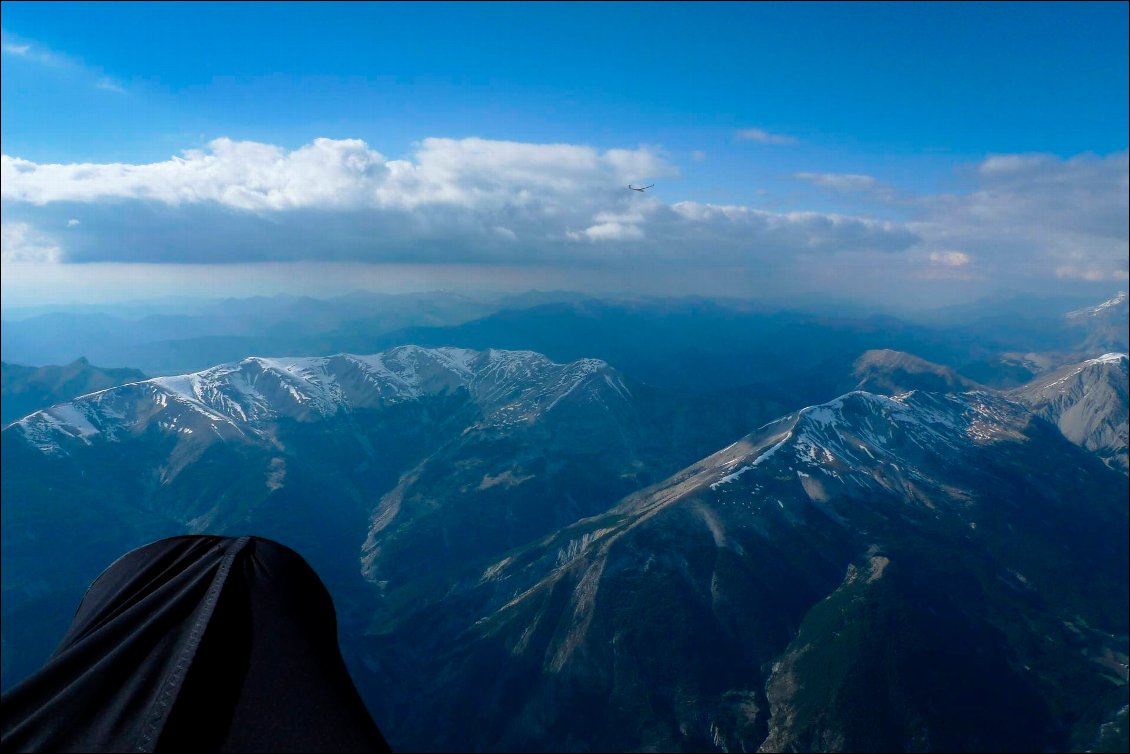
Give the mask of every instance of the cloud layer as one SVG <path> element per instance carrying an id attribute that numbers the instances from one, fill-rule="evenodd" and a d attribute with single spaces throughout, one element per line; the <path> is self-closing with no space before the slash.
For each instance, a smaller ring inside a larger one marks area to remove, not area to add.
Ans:
<path id="1" fill-rule="evenodd" d="M 969 172 L 975 189 L 970 192 L 918 198 L 922 219 L 909 227 L 938 247 L 958 250 L 984 263 L 994 274 L 1099 281 L 1126 280 L 1130 217 L 1127 151 L 1103 157 L 1089 154 L 1065 160 L 1049 155 L 997 155 L 988 157 Z"/>
<path id="2" fill-rule="evenodd" d="M 599 149 L 582 145 L 431 138 L 420 141 L 408 157 L 391 159 L 357 139 L 317 139 L 296 149 L 224 138 L 165 161 L 147 164 L 42 164 L 6 155 L 0 156 L 0 197 L 4 205 L 3 254 L 4 262 L 186 262 L 327 261 L 470 264 L 708 267 L 745 268 L 770 284 L 810 280 L 851 289 L 854 280 L 1045 280 L 1125 280 L 1127 276 L 1127 153 L 1066 159 L 1045 155 L 995 155 L 964 171 L 965 192 L 924 196 L 894 191 L 877 178 L 861 174 L 795 173 L 794 177 L 871 204 L 868 216 L 814 211 L 772 212 L 751 207 L 662 200 L 658 194 L 627 191 L 628 182 L 660 182 L 679 173 L 658 149 Z"/>
<path id="3" fill-rule="evenodd" d="M 30 263 L 37 264 L 58 262 L 61 256 L 61 249 L 52 239 L 40 233 L 27 223 L 17 222 L 4 222 L 0 227 L 0 258 L 5 263 Z"/>
<path id="4" fill-rule="evenodd" d="M 595 261 L 635 258 L 645 251 L 657 260 L 776 258 L 775 265 L 797 253 L 901 250 L 916 240 L 912 231 L 889 223 L 833 214 L 764 212 L 742 207 L 665 202 L 625 189 L 628 183 L 675 175 L 678 170 L 650 148 L 598 150 L 588 146 L 429 138 L 421 141 L 410 159 L 389 159 L 360 140 L 318 139 L 293 151 L 267 144 L 220 139 L 167 161 L 149 164 L 41 164 L 5 155 L 0 158 L 2 198 L 8 208 L 21 208 L 39 224 L 81 219 L 81 228 L 61 244 L 69 261 L 249 261 L 263 259 L 346 259 L 366 261 Z"/>
<path id="5" fill-rule="evenodd" d="M 3 199 L 40 205 L 56 202 L 95 202 L 107 200 L 153 201 L 173 206 L 210 202 L 238 210 L 264 212 L 304 209 L 357 209 L 414 210 L 424 206 L 439 205 L 490 210 L 508 207 L 539 209 L 593 191 L 613 197 L 628 180 L 673 174 L 674 170 L 651 151 L 614 149 L 600 152 L 590 147 L 561 144 L 544 145 L 477 139 L 424 139 L 412 160 L 390 160 L 358 139 L 315 139 L 312 143 L 291 151 L 273 145 L 222 138 L 210 142 L 207 150 L 190 150 L 165 162 L 146 164 L 39 164 L 5 155 L 1 157 Z"/>

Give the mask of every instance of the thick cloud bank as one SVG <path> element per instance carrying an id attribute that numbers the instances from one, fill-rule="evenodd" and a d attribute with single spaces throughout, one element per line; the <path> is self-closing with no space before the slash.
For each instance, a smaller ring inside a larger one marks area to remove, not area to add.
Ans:
<path id="1" fill-rule="evenodd" d="M 567 144 L 530 144 L 469 138 L 422 140 L 411 159 L 391 160 L 361 141 L 321 139 L 291 151 L 273 145 L 217 139 L 207 148 L 154 164 L 39 164 L 6 155 L 2 157 L 2 198 L 8 207 L 22 206 L 41 226 L 46 217 L 82 217 L 57 243 L 67 261 L 150 261 L 195 262 L 313 259 L 376 261 L 528 262 L 627 259 L 645 252 L 659 259 L 770 257 L 817 251 L 898 251 L 915 241 L 914 233 L 889 223 L 836 215 L 762 212 L 740 207 L 664 203 L 625 188 L 627 183 L 676 174 L 675 168 L 650 149 L 599 149 Z"/>
<path id="2" fill-rule="evenodd" d="M 421 141 L 407 159 L 390 159 L 359 139 L 319 139 L 296 149 L 222 139 L 162 162 L 147 164 L 44 164 L 2 155 L 3 253 L 4 262 L 80 262 L 215 263 L 295 260 L 416 263 L 625 266 L 648 264 L 748 267 L 770 278 L 850 284 L 845 275 L 914 280 L 1124 280 L 1127 275 L 1127 153 L 1064 159 L 1047 155 L 996 155 L 965 171 L 966 192 L 923 196 L 893 191 L 875 177 L 855 174 L 799 173 L 795 176 L 832 192 L 859 194 L 873 206 L 868 216 L 807 211 L 775 212 L 743 206 L 661 201 L 656 195 L 629 191 L 626 184 L 675 176 L 679 171 L 659 151 L 647 148 L 602 150 L 582 145 L 432 138 Z"/>

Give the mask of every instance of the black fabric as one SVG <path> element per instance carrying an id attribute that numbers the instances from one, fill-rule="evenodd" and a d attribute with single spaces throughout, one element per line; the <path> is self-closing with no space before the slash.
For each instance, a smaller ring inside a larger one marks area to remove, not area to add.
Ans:
<path id="1" fill-rule="evenodd" d="M 89 588 L 62 643 L 42 669 L 0 698 L 3 751 L 308 751 L 361 752 L 388 751 L 388 747 L 365 708 L 347 672 L 337 644 L 336 618 L 331 598 L 314 571 L 297 553 L 275 542 L 255 537 L 186 536 L 163 540 L 132 551 L 111 565 Z"/>

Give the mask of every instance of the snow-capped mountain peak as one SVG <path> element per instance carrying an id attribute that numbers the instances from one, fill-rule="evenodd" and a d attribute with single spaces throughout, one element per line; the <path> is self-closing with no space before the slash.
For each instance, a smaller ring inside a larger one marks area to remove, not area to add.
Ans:
<path id="1" fill-rule="evenodd" d="M 912 470 L 921 458 L 937 456 L 942 449 L 955 450 L 1017 436 L 1016 428 L 1026 423 L 1026 412 L 1020 407 L 990 393 L 978 392 L 945 395 L 915 391 L 892 397 L 856 391 L 823 404 L 808 407 L 759 431 L 758 436 L 771 438 L 774 442 L 752 441 L 753 453 L 745 457 L 724 459 L 717 469 L 717 478 L 709 482 L 713 490 L 772 459 L 777 470 L 765 472 L 774 475 L 783 466 L 809 474 L 817 472 L 832 478 L 854 477 L 856 483 L 884 465 Z"/>
<path id="2" fill-rule="evenodd" d="M 1126 363 L 1128 359 L 1128 353 L 1108 353 L 1098 357 L 1088 360 L 1084 363 L 1091 364 L 1113 364 Z"/>
<path id="3" fill-rule="evenodd" d="M 577 397 L 594 378 L 596 389 L 616 399 L 630 395 L 622 378 L 603 361 L 589 358 L 562 365 L 531 351 L 488 350 L 479 352 L 458 348 L 424 348 L 408 345 L 371 355 L 340 354 L 327 357 L 252 357 L 189 374 L 159 377 L 88 395 L 30 415 L 16 424 L 26 438 L 47 453 L 63 453 L 62 444 L 74 441 L 90 444 L 98 435 L 113 441 L 119 431 L 139 431 L 150 426 L 178 435 L 224 439 L 263 434 L 271 423 L 284 419 L 312 421 L 360 409 L 373 408 L 464 390 L 479 408 L 487 425 L 531 421 L 571 396 Z"/>
<path id="4" fill-rule="evenodd" d="M 1036 414 L 1054 423 L 1068 439 L 1097 453 L 1112 467 L 1127 472 L 1128 424 L 1128 381 L 1130 377 L 1130 362 L 1126 353 L 1107 353 L 1101 356 L 1065 366 L 1009 392 L 1009 396 L 1027 406 Z"/>
<path id="5" fill-rule="evenodd" d="M 1074 320 L 1083 319 L 1088 317 L 1101 316 L 1106 312 L 1126 303 L 1128 297 L 1126 291 L 1120 291 L 1111 298 L 1097 305 L 1083 308 L 1068 313 L 1067 317 Z"/>

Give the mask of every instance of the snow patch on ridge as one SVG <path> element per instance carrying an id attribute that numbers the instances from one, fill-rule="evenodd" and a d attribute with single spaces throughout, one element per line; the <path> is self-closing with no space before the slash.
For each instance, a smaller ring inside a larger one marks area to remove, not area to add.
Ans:
<path id="1" fill-rule="evenodd" d="M 1106 310 L 1119 306 L 1127 301 L 1127 291 L 1120 291 L 1110 299 L 1095 306 L 1087 307 L 1070 312 L 1065 316 L 1069 319 L 1076 320 L 1091 316 L 1100 316 Z"/>
<path id="2" fill-rule="evenodd" d="M 33 414 L 19 423 L 22 433 L 45 452 L 61 453 L 67 437 L 78 438 L 87 444 L 99 433 L 113 440 L 113 429 L 131 417 L 140 424 L 183 436 L 195 434 L 199 442 L 230 436 L 230 430 L 242 436 L 265 436 L 270 423 L 285 417 L 304 421 L 466 389 L 483 411 L 485 424 L 499 426 L 532 421 L 566 401 L 587 400 L 602 402 L 630 399 L 630 392 L 620 377 L 602 360 L 586 359 L 560 365 L 533 351 L 473 350 L 458 348 L 425 348 L 408 345 L 371 355 L 340 354 L 326 357 L 252 357 L 189 374 L 159 377 L 110 389 L 74 400 L 67 408 L 55 408 Z"/>
<path id="3" fill-rule="evenodd" d="M 791 430 L 783 436 L 781 440 L 767 450 L 763 452 L 749 464 L 723 477 L 716 482 L 710 485 L 711 490 L 715 490 L 720 486 L 731 482 L 739 478 L 745 473 L 755 468 L 765 461 L 770 459 L 793 435 Z"/>
<path id="4" fill-rule="evenodd" d="M 818 469 L 827 477 L 868 487 L 889 476 L 898 486 L 920 477 L 916 459 L 955 453 L 979 444 L 995 442 L 1016 435 L 1015 422 L 1027 413 L 1021 408 L 991 394 L 978 391 L 944 395 L 914 391 L 893 397 L 855 391 L 823 404 L 805 408 L 795 414 L 789 431 L 769 449 L 754 457 L 732 458 L 718 468 L 720 472 L 729 472 L 710 485 L 711 490 L 717 490 L 775 457 L 788 456 L 782 464 L 798 464 L 795 479 L 812 479 L 808 470 Z M 736 471 L 729 470 L 742 463 Z"/>
<path id="5" fill-rule="evenodd" d="M 48 414 L 53 416 L 65 427 L 74 431 L 76 435 L 88 443 L 90 437 L 97 435 L 99 431 L 89 420 L 85 414 L 78 410 L 74 403 L 63 403 L 48 409 Z"/>

